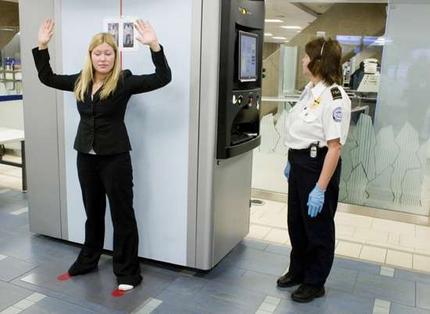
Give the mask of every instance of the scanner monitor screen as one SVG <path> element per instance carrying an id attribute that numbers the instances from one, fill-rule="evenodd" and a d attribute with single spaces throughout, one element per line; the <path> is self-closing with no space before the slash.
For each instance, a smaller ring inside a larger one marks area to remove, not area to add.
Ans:
<path id="1" fill-rule="evenodd" d="M 257 43 L 258 35 L 246 32 L 240 31 L 239 34 L 239 52 L 240 56 L 239 65 L 239 80 L 242 82 L 249 82 L 257 80 Z"/>

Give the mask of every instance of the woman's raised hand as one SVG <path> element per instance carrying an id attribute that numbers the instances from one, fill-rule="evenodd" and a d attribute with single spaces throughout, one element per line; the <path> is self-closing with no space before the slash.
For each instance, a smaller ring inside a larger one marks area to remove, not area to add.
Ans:
<path id="1" fill-rule="evenodd" d="M 146 45 L 150 46 L 151 50 L 155 51 L 159 51 L 161 49 L 155 32 L 151 25 L 150 26 L 149 22 L 144 22 L 144 21 L 140 19 L 135 22 L 135 27 L 139 35 L 135 38 L 144 45 Z"/>
<path id="2" fill-rule="evenodd" d="M 39 29 L 38 38 L 38 43 L 39 49 L 46 49 L 48 44 L 54 33 L 54 28 L 55 22 L 51 19 L 46 19 L 41 25 Z"/>

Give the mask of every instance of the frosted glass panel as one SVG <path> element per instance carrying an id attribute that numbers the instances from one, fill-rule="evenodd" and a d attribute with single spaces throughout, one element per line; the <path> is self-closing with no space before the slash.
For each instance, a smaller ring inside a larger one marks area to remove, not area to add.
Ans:
<path id="1" fill-rule="evenodd" d="M 297 47 L 289 47 L 281 44 L 281 61 L 283 65 L 282 70 L 283 74 L 279 77 L 283 77 L 282 92 L 283 95 L 289 94 L 293 94 L 295 92 L 296 84 L 297 61 L 298 55 L 298 51 Z"/>
<path id="2" fill-rule="evenodd" d="M 348 139 L 342 150 L 342 170 L 339 201 L 343 202 L 428 216 L 430 204 L 430 99 L 428 95 L 430 90 L 430 37 L 426 34 L 430 26 L 430 0 L 393 0 L 388 4 L 386 34 L 377 41 L 384 43 L 379 90 L 374 115 L 372 106 L 358 117 L 359 112 L 354 112 Z M 287 152 L 283 146 L 284 126 L 286 108 L 275 116 L 264 116 L 261 129 L 262 145 L 254 152 L 253 187 L 270 191 L 287 193 L 287 182 L 282 176 L 282 170 L 287 158 Z"/>
<path id="3" fill-rule="evenodd" d="M 361 115 L 357 125 L 351 128 L 348 142 L 343 151 L 343 167 L 341 193 L 341 201 L 425 215 L 429 215 L 429 177 L 430 151 L 428 142 L 430 131 L 430 107 L 428 103 L 429 80 L 427 79 L 430 72 L 430 37 L 425 35 L 426 31 L 430 26 L 430 3 L 421 1 L 403 1 L 393 1 L 389 6 L 381 73 L 381 80 L 374 125 L 369 116 Z"/>

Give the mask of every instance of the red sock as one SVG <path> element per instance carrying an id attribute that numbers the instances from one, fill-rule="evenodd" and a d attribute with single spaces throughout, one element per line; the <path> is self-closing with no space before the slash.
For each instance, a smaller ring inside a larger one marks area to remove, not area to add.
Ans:
<path id="1" fill-rule="evenodd" d="M 116 289 L 112 292 L 112 296 L 115 297 L 122 297 L 125 293 L 125 291 L 117 289 Z"/>
<path id="2" fill-rule="evenodd" d="M 68 272 L 61 274 L 57 276 L 57 280 L 61 281 L 65 281 L 70 279 L 71 277 Z"/>

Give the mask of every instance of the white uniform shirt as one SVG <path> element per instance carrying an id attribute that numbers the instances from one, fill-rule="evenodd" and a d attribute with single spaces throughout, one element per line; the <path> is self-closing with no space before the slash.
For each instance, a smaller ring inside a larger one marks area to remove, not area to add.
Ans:
<path id="1" fill-rule="evenodd" d="M 328 86 L 321 81 L 314 87 L 312 82 L 308 83 L 295 106 L 289 112 L 286 119 L 286 129 L 285 144 L 288 148 L 295 149 L 303 149 L 308 148 L 311 144 L 315 144 L 319 142 L 319 147 L 327 146 L 327 141 L 339 138 L 342 145 L 345 143 L 348 133 L 351 113 L 351 102 L 348 96 L 342 87 L 335 84 Z"/>

